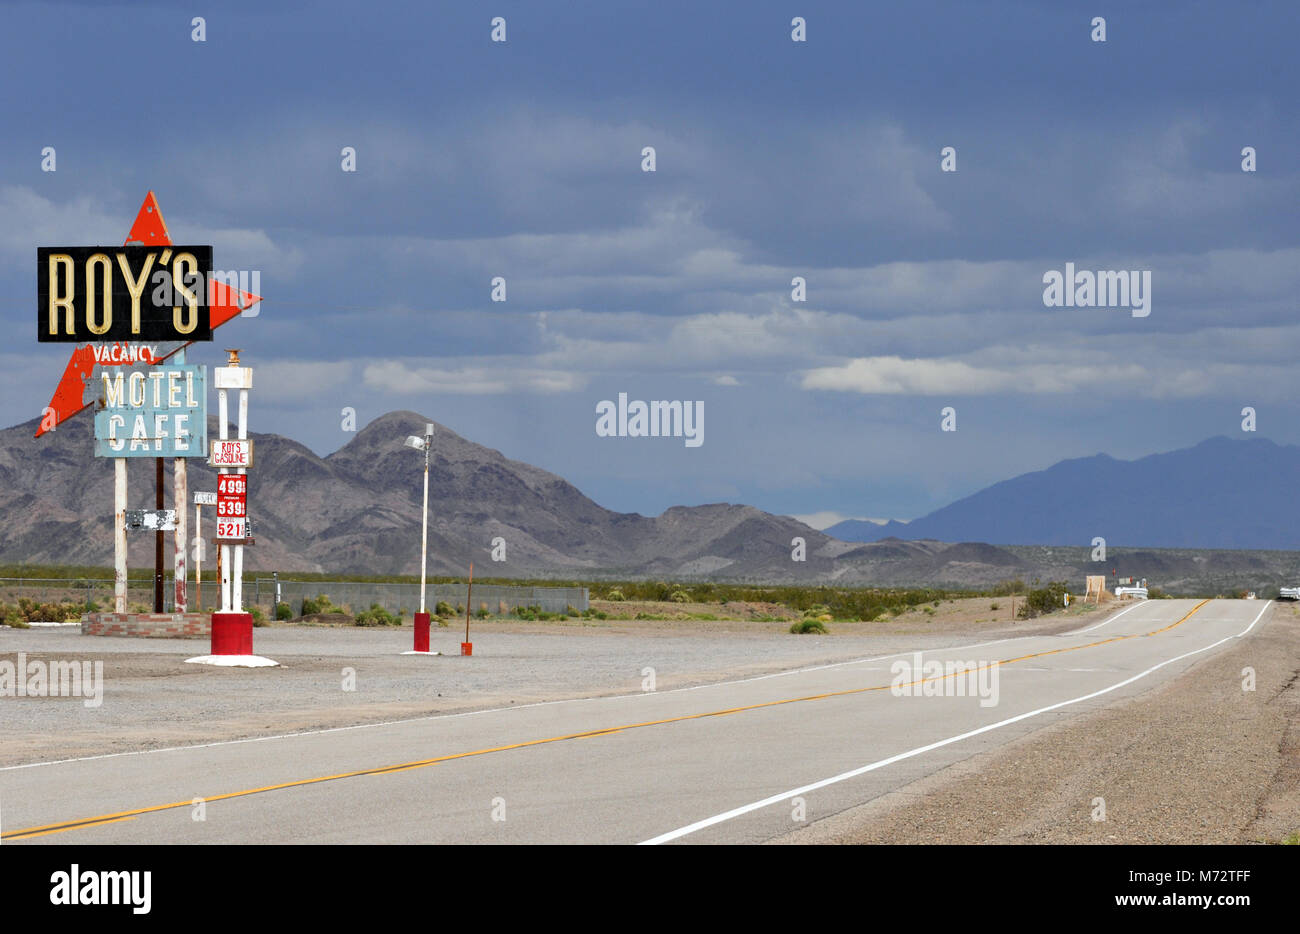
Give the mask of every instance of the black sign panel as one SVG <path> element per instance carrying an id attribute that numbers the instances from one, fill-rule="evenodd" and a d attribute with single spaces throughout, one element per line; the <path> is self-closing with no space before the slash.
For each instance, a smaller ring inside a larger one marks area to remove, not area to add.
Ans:
<path id="1" fill-rule="evenodd" d="M 212 341 L 208 289 L 209 277 L 212 270 L 212 246 L 38 247 L 38 341 L 45 342 L 173 341 Z"/>

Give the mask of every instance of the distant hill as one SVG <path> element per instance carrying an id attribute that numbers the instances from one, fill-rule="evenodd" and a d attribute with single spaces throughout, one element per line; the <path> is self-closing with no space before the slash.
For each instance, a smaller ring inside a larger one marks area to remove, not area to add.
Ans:
<path id="1" fill-rule="evenodd" d="M 1169 514 L 1169 528 L 1190 533 L 1251 529 L 1249 522 L 1200 522 L 1206 515 L 1241 516 L 1286 530 L 1285 499 L 1260 514 L 1227 511 L 1228 498 L 1188 505 L 1177 494 L 1168 462 L 1148 457 L 1152 504 L 1116 480 L 1084 484 L 1089 463 L 1104 471 L 1134 467 L 1105 457 L 1074 461 L 984 491 L 1018 507 L 953 503 L 954 521 L 940 532 L 922 520 L 870 528 L 952 537 L 954 545 L 937 539 L 845 542 L 788 518 L 740 504 L 679 505 L 653 517 L 614 512 L 595 503 L 562 478 L 474 443 L 439 424 L 434 437 L 430 475 L 430 573 L 463 576 L 473 559 L 477 576 L 589 579 L 634 578 L 957 588 L 984 588 L 1008 579 L 1078 581 L 1099 570 L 1085 546 L 1099 533 L 1115 546 L 1143 537 L 1131 527 L 1102 521 L 1114 504 L 1143 505 L 1147 515 Z M 394 411 L 371 422 L 339 450 L 323 458 L 289 437 L 253 432 L 257 455 L 250 479 L 250 512 L 257 543 L 245 554 L 248 571 L 390 574 L 418 574 L 422 456 L 402 444 L 407 434 L 423 434 L 426 416 Z M 0 432 L 0 563 L 112 566 L 112 464 L 92 456 L 92 419 L 82 416 L 35 440 L 35 419 Z M 1164 552 L 1111 548 L 1107 564 L 1120 575 L 1155 576 L 1170 589 L 1274 587 L 1279 580 L 1297 583 L 1294 553 Z M 1245 481 L 1270 456 L 1294 459 L 1297 452 L 1266 443 L 1215 440 L 1192 450 L 1225 448 L 1221 457 L 1201 460 L 1206 489 L 1235 461 L 1231 492 L 1268 499 L 1269 484 Z M 129 506 L 152 507 L 153 463 L 146 458 L 131 465 Z M 152 566 L 153 537 L 133 532 L 129 537 L 132 567 Z M 215 474 L 200 462 L 190 461 L 190 490 L 215 490 Z M 1018 539 L 1034 542 L 1070 541 L 1075 547 L 1000 547 L 980 542 Z M 492 539 L 506 541 L 506 562 L 491 561 Z M 792 560 L 793 540 L 803 539 L 805 561 Z M 1026 492 L 1001 491 L 1022 481 L 1031 482 Z M 204 535 L 212 538 L 212 513 L 206 509 Z M 1065 493 L 1035 493 L 1034 484 Z M 1066 518 L 1080 527 L 1050 525 Z"/>
<path id="2" fill-rule="evenodd" d="M 908 523 L 839 522 L 825 532 L 843 541 L 870 542 L 890 537 L 952 541 L 976 540 L 1008 545 L 1083 545 L 1100 535 L 1108 544 L 1157 548 L 1300 549 L 1300 526 L 1292 504 L 1300 497 L 1300 447 L 1279 445 L 1266 439 L 1234 440 L 1217 436 L 1188 448 L 1123 462 L 1104 454 L 1061 462 L 1049 468 L 1003 481 Z"/>
<path id="3" fill-rule="evenodd" d="M 478 574 L 513 577 L 582 575 L 697 576 L 724 571 L 735 578 L 802 577 L 828 573 L 829 559 L 816 553 L 827 544 L 842 545 L 792 518 L 770 515 L 750 506 L 723 504 L 673 508 L 656 517 L 617 513 L 599 506 L 562 478 L 465 439 L 439 424 L 434 437 L 430 475 L 430 573 L 463 575 L 473 559 Z M 324 458 L 283 435 L 252 433 L 258 457 L 251 472 L 249 510 L 257 542 L 245 556 L 248 569 L 304 570 L 340 573 L 418 573 L 422 456 L 402 445 L 407 434 L 422 434 L 427 417 L 411 412 L 394 412 L 372 421 L 341 449 Z M 36 419 L 0 432 L 0 563 L 112 565 L 112 463 L 92 456 L 92 419 L 82 416 L 35 440 Z M 141 459 L 130 467 L 130 507 L 153 507 L 153 460 Z M 132 566 L 152 566 L 152 536 L 142 532 L 129 537 Z M 190 461 L 190 490 L 215 490 L 215 474 L 198 460 Z M 791 539 L 797 536 L 806 540 L 810 562 L 791 567 Z M 491 561 L 492 539 L 506 540 L 506 562 Z M 167 502 L 171 506 L 171 468 L 167 472 Z M 216 438 L 216 420 L 211 419 L 208 434 Z"/>

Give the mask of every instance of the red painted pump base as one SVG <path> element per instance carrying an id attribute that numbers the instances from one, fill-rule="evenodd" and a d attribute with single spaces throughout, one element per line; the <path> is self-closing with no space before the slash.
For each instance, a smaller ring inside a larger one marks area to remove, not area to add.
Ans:
<path id="1" fill-rule="evenodd" d="M 237 655 L 248 656 L 253 654 L 253 618 L 250 613 L 216 612 L 212 614 L 211 639 L 211 655 Z"/>
<path id="2" fill-rule="evenodd" d="M 414 619 L 414 652 L 430 652 L 430 614 L 426 612 L 416 612 Z"/>
<path id="3" fill-rule="evenodd" d="M 471 656 L 473 647 L 472 642 L 461 642 L 461 652 L 462 656 Z"/>

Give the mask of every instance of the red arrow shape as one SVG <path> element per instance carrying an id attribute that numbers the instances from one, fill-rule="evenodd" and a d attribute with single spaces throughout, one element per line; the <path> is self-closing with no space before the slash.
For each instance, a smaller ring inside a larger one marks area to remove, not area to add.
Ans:
<path id="1" fill-rule="evenodd" d="M 42 419 L 34 437 L 38 437 L 90 406 L 83 399 L 84 387 L 95 366 L 121 365 L 129 359 L 128 342 L 117 342 L 118 352 L 103 355 L 107 357 L 117 356 L 118 360 L 102 359 L 97 361 L 93 345 L 83 344 L 74 349 L 63 375 L 51 398 L 46 415 Z M 155 195 L 151 189 L 147 194 L 127 237 L 124 246 L 137 242 L 146 245 L 173 245 Z M 210 322 L 213 329 L 228 322 L 259 301 L 262 297 L 213 281 L 210 291 Z M 188 345 L 184 344 L 152 362 L 160 363 Z"/>

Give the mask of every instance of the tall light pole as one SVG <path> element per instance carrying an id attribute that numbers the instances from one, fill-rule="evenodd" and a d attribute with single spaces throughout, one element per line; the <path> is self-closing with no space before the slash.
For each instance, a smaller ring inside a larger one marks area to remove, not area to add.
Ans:
<path id="1" fill-rule="evenodd" d="M 432 423 L 427 422 L 424 437 L 413 435 L 407 437 L 404 445 L 424 452 L 421 567 L 420 594 L 420 609 L 415 618 L 414 651 L 418 653 L 429 653 L 430 615 L 426 610 L 425 592 L 426 588 L 429 464 L 434 428 Z"/>

